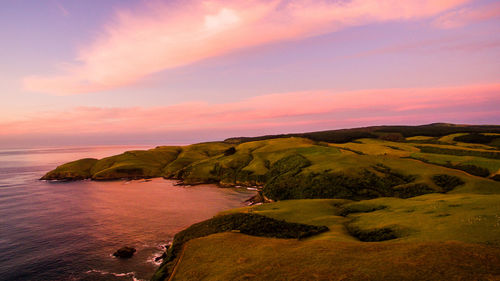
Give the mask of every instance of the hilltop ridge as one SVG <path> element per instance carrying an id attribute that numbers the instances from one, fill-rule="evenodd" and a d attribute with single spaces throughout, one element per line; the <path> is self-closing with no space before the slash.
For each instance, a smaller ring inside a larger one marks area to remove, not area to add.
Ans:
<path id="1" fill-rule="evenodd" d="M 180 180 L 185 184 L 215 183 L 224 186 L 241 185 L 262 187 L 263 195 L 275 200 L 310 198 L 330 198 L 363 199 L 391 196 L 405 198 L 436 192 L 447 192 L 456 188 L 481 190 L 487 192 L 498 184 L 500 164 L 500 126 L 472 126 L 445 124 L 433 124 L 421 126 L 381 126 L 288 135 L 267 136 L 252 138 L 235 138 L 220 142 L 209 142 L 183 146 L 161 146 L 145 151 L 128 151 L 122 154 L 100 159 L 83 159 L 64 164 L 47 173 L 42 180 L 80 180 L 84 179 L 103 180 L 130 179 L 161 177 Z"/>
<path id="2" fill-rule="evenodd" d="M 295 133 L 272 135 L 268 135 L 253 137 L 235 137 L 226 139 L 225 142 L 244 142 L 277 138 L 298 137 L 307 138 L 318 141 L 322 141 L 336 143 L 348 142 L 360 138 L 377 138 L 388 133 L 398 133 L 403 137 L 410 137 L 422 135 L 435 137 L 458 133 L 500 133 L 500 125 L 470 125 L 462 124 L 440 123 L 432 123 L 430 124 L 414 126 L 396 125 L 387 125 L 363 127 L 320 131 L 301 133 Z"/>

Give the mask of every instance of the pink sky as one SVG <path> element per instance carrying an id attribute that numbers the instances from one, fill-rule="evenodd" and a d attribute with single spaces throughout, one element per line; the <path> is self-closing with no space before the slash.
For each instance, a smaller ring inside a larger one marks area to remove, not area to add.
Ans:
<path id="1" fill-rule="evenodd" d="M 0 58 L 7 62 L 1 66 L 0 93 L 4 102 L 0 116 L 0 146 L 35 145 L 43 138 L 43 144 L 71 145 L 74 139 L 67 136 L 77 134 L 92 144 L 116 142 L 120 135 L 131 139 L 120 142 L 191 142 L 203 140 L 196 132 L 213 132 L 203 136 L 218 139 L 236 134 L 242 135 L 307 131 L 380 124 L 419 124 L 436 122 L 483 123 L 494 124 L 500 122 L 500 29 L 500 5 L 494 1 L 450 0 L 377 0 L 323 1 L 302 0 L 276 1 L 110 1 L 105 4 L 98 0 L 76 4 L 61 0 L 40 2 L 24 9 L 12 2 L 0 23 L 12 28 L 2 39 L 5 46 Z M 24 25 L 37 27 L 32 31 Z"/>

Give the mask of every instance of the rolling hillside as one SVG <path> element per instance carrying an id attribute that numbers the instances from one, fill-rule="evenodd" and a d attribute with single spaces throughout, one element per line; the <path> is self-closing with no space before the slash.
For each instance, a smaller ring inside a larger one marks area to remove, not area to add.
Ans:
<path id="1" fill-rule="evenodd" d="M 222 186 L 239 185 L 262 187 L 263 194 L 273 200 L 316 198 L 340 198 L 357 200 L 384 197 L 408 198 L 429 193 L 466 192 L 488 194 L 497 192 L 500 178 L 500 151 L 498 145 L 500 134 L 495 133 L 499 126 L 470 126 L 471 133 L 436 134 L 437 127 L 454 132 L 468 127 L 447 125 L 432 125 L 416 127 L 377 127 L 370 132 L 380 134 L 381 129 L 392 132 L 368 138 L 361 138 L 342 143 L 325 142 L 303 137 L 276 137 L 250 141 L 246 140 L 203 143 L 186 146 L 163 146 L 145 151 L 129 151 L 122 154 L 101 159 L 84 159 L 62 165 L 45 175 L 42 180 L 78 180 L 90 178 L 96 180 L 130 179 L 160 177 L 182 180 L 185 184 L 216 183 Z M 429 135 L 403 137 L 421 131 L 429 132 Z M 483 143 L 476 143 L 477 135 L 488 136 Z M 401 132 L 393 133 L 398 128 L 403 128 Z M 480 129 L 490 133 L 477 133 Z M 467 135 L 474 137 L 463 140 Z"/>
<path id="2" fill-rule="evenodd" d="M 222 186 L 244 185 L 258 187 L 260 196 L 270 203 L 226 211 L 211 219 L 194 225 L 177 234 L 153 280 L 500 280 L 500 126 L 461 126 L 446 124 L 433 124 L 425 126 L 376 127 L 301 134 L 229 139 L 225 141 L 195 144 L 187 146 L 164 146 L 145 151 L 132 151 L 102 159 L 83 159 L 62 165 L 43 176 L 44 180 L 106 180 L 162 177 L 180 180 L 186 184 L 216 183 Z"/>

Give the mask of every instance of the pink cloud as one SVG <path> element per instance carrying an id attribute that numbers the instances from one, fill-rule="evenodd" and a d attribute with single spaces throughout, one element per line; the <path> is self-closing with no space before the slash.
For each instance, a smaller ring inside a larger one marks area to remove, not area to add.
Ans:
<path id="1" fill-rule="evenodd" d="M 457 51 L 470 53 L 477 52 L 486 51 L 489 49 L 500 47 L 500 40 L 497 38 L 487 38 L 486 40 L 478 41 L 464 41 L 463 36 L 451 36 L 447 37 L 442 37 L 435 39 L 420 40 L 396 45 L 389 45 L 382 47 L 348 56 L 345 58 L 358 58 L 377 55 L 388 54 L 403 53 L 411 51 L 414 52 L 419 52 L 423 54 L 432 54 L 439 50 L 443 50 L 447 52 Z"/>
<path id="2" fill-rule="evenodd" d="M 449 121 L 462 122 L 483 117 L 487 120 L 497 120 L 500 115 L 500 84 L 489 84 L 446 88 L 382 89 L 342 92 L 332 91 L 316 91 L 283 93 L 263 95 L 229 103 L 190 102 L 170 106 L 118 108 L 80 107 L 58 112 L 39 112 L 23 120 L 0 123 L 0 137 L 5 138 L 15 136 L 45 134 L 54 135 L 74 135 L 77 131 L 78 135 L 114 135 L 128 133 L 138 135 L 145 133 L 162 135 L 169 134 L 182 134 L 201 130 L 232 131 L 237 130 L 242 131 L 279 128 L 294 131 L 363 125 L 370 125 L 375 122 L 412 124 L 416 123 Z"/>
<path id="3" fill-rule="evenodd" d="M 69 17 L 70 15 L 69 11 L 58 1 L 55 1 L 53 2 L 57 8 L 64 17 Z"/>
<path id="4" fill-rule="evenodd" d="M 500 2 L 487 4 L 479 7 L 466 7 L 458 9 L 445 13 L 434 20 L 433 25 L 440 28 L 447 29 L 459 27 L 467 25 L 472 23 L 491 19 L 500 17 Z"/>
<path id="5" fill-rule="evenodd" d="M 211 0 L 201 2 L 193 1 L 180 4 L 147 3 L 145 7 L 132 10 L 119 10 L 103 28 L 101 34 L 87 45 L 81 47 L 73 63 L 62 64 L 60 76 L 36 75 L 24 78 L 24 88 L 31 91 L 65 95 L 106 90 L 136 82 L 143 77 L 156 72 L 189 64 L 211 57 L 225 54 L 239 49 L 286 40 L 294 40 L 340 30 L 346 27 L 386 21 L 419 19 L 436 15 L 464 4 L 470 0 L 362 0 L 342 1 L 294 0 L 290 1 L 278 0 L 230 1 Z"/>

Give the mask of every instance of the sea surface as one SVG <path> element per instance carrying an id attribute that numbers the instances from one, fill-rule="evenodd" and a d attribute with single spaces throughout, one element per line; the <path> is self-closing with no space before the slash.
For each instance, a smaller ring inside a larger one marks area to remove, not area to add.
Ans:
<path id="1" fill-rule="evenodd" d="M 133 149 L 145 149 L 151 147 L 110 146 L 106 147 L 77 147 L 0 150 L 0 280 L 148 280 L 159 265 L 153 259 L 162 254 L 162 246 L 171 241 L 175 233 L 194 223 L 211 217 L 221 210 L 243 206 L 243 202 L 255 193 L 242 188 L 219 188 L 213 185 L 202 185 L 189 187 L 175 186 L 175 182 L 164 179 L 96 182 L 92 181 L 66 182 L 49 182 L 37 180 L 46 172 L 65 162 L 87 157 L 101 158 Z M 113 257 L 111 253 L 123 246 L 133 246 L 138 250 L 131 259 L 121 260 Z"/>

